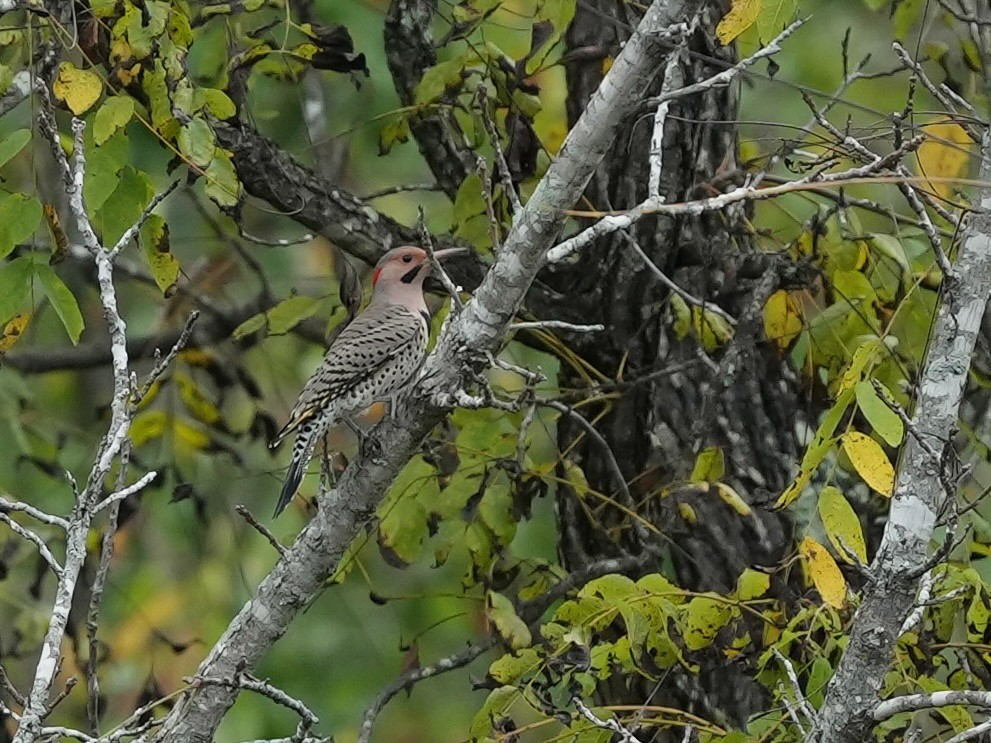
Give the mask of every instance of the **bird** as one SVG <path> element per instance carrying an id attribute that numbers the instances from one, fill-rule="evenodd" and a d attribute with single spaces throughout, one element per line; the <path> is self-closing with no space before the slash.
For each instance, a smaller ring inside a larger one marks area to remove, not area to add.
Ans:
<path id="1" fill-rule="evenodd" d="M 303 387 L 286 423 L 269 445 L 273 450 L 291 433 L 296 432 L 290 464 L 273 517 L 278 517 L 294 496 L 319 440 L 329 428 L 342 422 L 351 423 L 350 418 L 378 401 L 392 399 L 413 381 L 424 359 L 429 335 L 430 316 L 424 297 L 424 281 L 431 269 L 428 253 L 420 247 L 402 246 L 391 249 L 380 258 L 372 273 L 372 294 L 369 303 L 333 340 L 320 364 Z M 462 251 L 461 247 L 433 252 L 439 260 Z"/>

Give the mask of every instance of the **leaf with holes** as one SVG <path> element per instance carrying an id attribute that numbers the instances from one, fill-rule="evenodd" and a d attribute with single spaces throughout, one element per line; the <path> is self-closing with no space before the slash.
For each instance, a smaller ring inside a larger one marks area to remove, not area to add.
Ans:
<path id="1" fill-rule="evenodd" d="M 5 353 L 11 349 L 22 336 L 30 320 L 30 315 L 25 313 L 16 315 L 4 325 L 0 334 L 0 354 Z"/>

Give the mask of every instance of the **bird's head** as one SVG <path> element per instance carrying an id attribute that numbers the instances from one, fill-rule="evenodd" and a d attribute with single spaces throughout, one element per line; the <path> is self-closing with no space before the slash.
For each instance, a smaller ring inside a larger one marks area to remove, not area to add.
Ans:
<path id="1" fill-rule="evenodd" d="M 421 248 L 413 246 L 401 246 L 390 250 L 380 258 L 373 271 L 372 282 L 375 292 L 401 290 L 406 287 L 415 288 L 422 291 L 423 281 L 432 269 L 427 252 Z M 434 255 L 439 261 L 449 256 L 462 252 L 461 248 L 434 251 Z"/>

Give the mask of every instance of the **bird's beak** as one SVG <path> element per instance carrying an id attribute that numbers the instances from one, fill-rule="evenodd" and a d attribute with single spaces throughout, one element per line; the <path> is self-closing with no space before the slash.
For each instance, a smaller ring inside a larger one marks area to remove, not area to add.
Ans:
<path id="1" fill-rule="evenodd" d="M 466 254 L 469 252 L 467 248 L 459 247 L 451 248 L 434 251 L 434 255 L 437 260 L 444 260 L 449 257 L 457 255 Z"/>

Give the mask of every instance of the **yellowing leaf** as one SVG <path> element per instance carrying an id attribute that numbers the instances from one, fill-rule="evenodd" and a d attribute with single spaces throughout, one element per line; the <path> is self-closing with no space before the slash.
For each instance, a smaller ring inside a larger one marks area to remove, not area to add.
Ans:
<path id="1" fill-rule="evenodd" d="M 30 318 L 30 314 L 16 314 L 10 321 L 6 323 L 0 335 L 0 355 L 10 350 L 20 338 L 28 324 Z"/>
<path id="2" fill-rule="evenodd" d="M 842 446 L 858 474 L 872 489 L 885 496 L 890 497 L 893 491 L 894 483 L 894 469 L 882 448 L 875 440 L 865 434 L 858 432 L 847 432 L 842 439 Z"/>
<path id="3" fill-rule="evenodd" d="M 716 30 L 716 34 L 719 40 L 723 45 L 727 45 L 748 28 L 755 23 L 762 9 L 762 0 L 733 0 L 731 9 L 720 21 Z"/>
<path id="4" fill-rule="evenodd" d="M 532 641 L 532 637 L 528 627 L 517 615 L 511 601 L 501 594 L 494 591 L 488 591 L 488 616 L 501 636 L 508 641 L 514 650 L 519 650 L 530 645 Z"/>
<path id="5" fill-rule="evenodd" d="M 711 645 L 720 629 L 725 626 L 732 616 L 732 608 L 724 601 L 706 596 L 697 596 L 688 603 L 684 626 L 684 640 L 686 647 L 690 650 L 699 650 Z"/>
<path id="6" fill-rule="evenodd" d="M 689 479 L 693 482 L 715 482 L 721 479 L 725 472 L 724 460 L 722 450 L 718 447 L 709 447 L 700 452 L 696 458 L 693 471 Z"/>
<path id="7" fill-rule="evenodd" d="M 860 522 L 852 506 L 841 492 L 836 487 L 826 486 L 821 492 L 818 503 L 818 511 L 823 523 L 828 538 L 838 554 L 847 563 L 855 563 L 850 554 L 851 550 L 862 565 L 867 563 L 866 545 Z"/>
<path id="8" fill-rule="evenodd" d="M 964 129 L 958 124 L 948 121 L 927 125 L 923 129 L 928 137 L 917 152 L 918 168 L 919 174 L 928 178 L 958 178 L 964 173 L 969 157 L 968 148 L 972 146 L 972 142 Z M 948 197 L 952 194 L 953 184 L 943 181 L 930 184 L 930 188 L 940 196 Z"/>
<path id="9" fill-rule="evenodd" d="M 826 603 L 836 608 L 841 608 L 845 605 L 846 595 L 846 583 L 841 571 L 827 549 L 812 538 L 805 537 L 799 545 L 799 553 L 805 562 L 806 567 L 814 585 Z"/>
<path id="10" fill-rule="evenodd" d="M 803 327 L 801 312 L 797 303 L 786 290 L 778 290 L 771 295 L 764 308 L 764 328 L 766 337 L 774 342 L 781 350 L 785 350 L 801 331 Z"/>
<path id="11" fill-rule="evenodd" d="M 62 62 L 60 66 L 55 80 L 53 84 L 53 92 L 56 98 L 66 104 L 73 114 L 78 116 L 84 113 L 96 103 L 102 92 L 102 81 L 95 73 L 77 68 L 71 62 Z"/>
<path id="12" fill-rule="evenodd" d="M 694 332 L 706 350 L 711 351 L 728 342 L 733 338 L 734 333 L 733 326 L 722 316 L 710 310 L 692 306 L 692 319 Z"/>
<path id="13" fill-rule="evenodd" d="M 750 568 L 746 568 L 737 579 L 735 594 L 736 598 L 742 601 L 747 601 L 755 599 L 765 595 L 770 587 L 770 576 L 766 573 Z"/>

